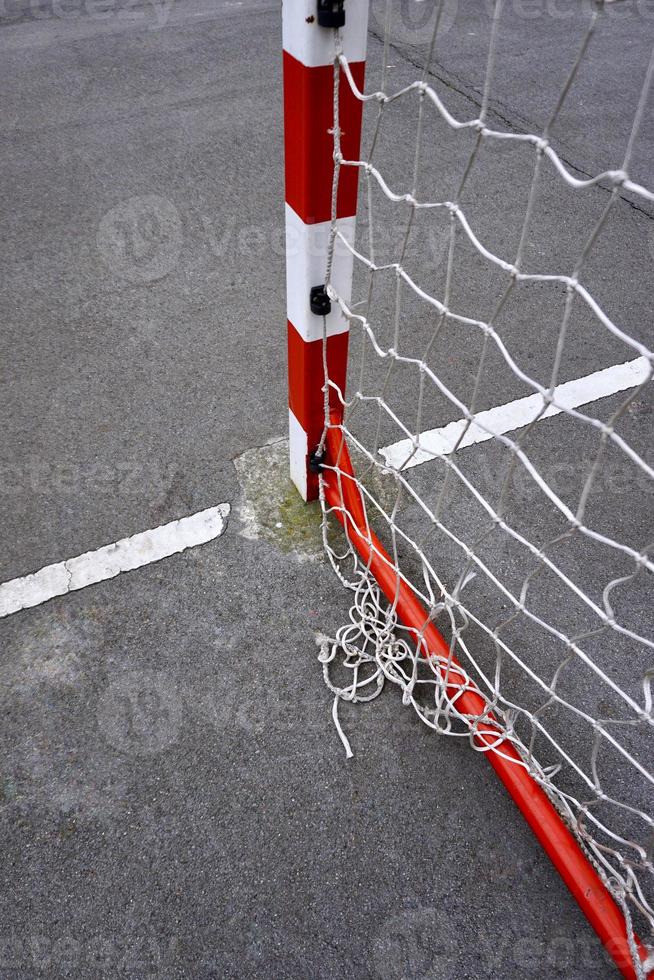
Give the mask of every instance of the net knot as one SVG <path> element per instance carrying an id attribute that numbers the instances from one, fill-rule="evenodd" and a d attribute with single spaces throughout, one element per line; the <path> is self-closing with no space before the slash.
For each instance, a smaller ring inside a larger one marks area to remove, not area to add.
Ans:
<path id="1" fill-rule="evenodd" d="M 321 633 L 315 633 L 315 641 L 319 648 L 318 661 L 323 664 L 326 664 L 332 661 L 335 655 L 335 647 L 329 637 Z"/>
<path id="2" fill-rule="evenodd" d="M 402 695 L 402 703 L 405 707 L 410 705 L 412 700 L 412 696 L 413 686 L 404 687 Z"/>
<path id="3" fill-rule="evenodd" d="M 629 176 L 627 172 L 621 169 L 612 171 L 607 175 L 615 186 L 621 186 L 629 180 Z"/>

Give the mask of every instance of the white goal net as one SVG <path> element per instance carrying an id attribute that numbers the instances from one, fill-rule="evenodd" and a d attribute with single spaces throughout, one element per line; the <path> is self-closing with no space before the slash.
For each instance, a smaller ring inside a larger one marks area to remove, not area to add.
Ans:
<path id="1" fill-rule="evenodd" d="M 478 719 L 461 710 L 446 673 L 452 669 L 481 691 L 524 765 L 553 801 L 623 910 L 630 935 L 654 949 L 653 851 L 654 501 L 652 303 L 654 194 L 648 188 L 654 143 L 652 28 L 639 5 L 581 3 L 567 20 L 518 21 L 514 3 L 459 4 L 455 19 L 449 3 L 425 5 L 429 34 L 415 30 L 408 42 L 397 26 L 401 13 L 391 1 L 374 7 L 365 93 L 357 89 L 335 30 L 334 125 L 335 183 L 346 167 L 357 167 L 361 178 L 356 242 L 351 246 L 333 221 L 326 290 L 350 322 L 350 347 L 347 390 L 326 379 L 342 406 L 325 421 L 345 436 L 367 520 L 391 556 L 394 574 L 417 595 L 449 646 L 450 656 L 426 657 L 421 636 L 400 624 L 394 602 L 389 603 L 324 490 L 329 473 L 348 480 L 338 461 L 326 461 L 321 482 L 326 549 L 341 579 L 354 594 L 350 621 L 320 648 L 326 680 L 335 696 L 334 716 L 348 751 L 356 745 L 356 720 L 338 713 L 339 704 L 374 699 L 387 681 L 402 688 L 402 700 L 436 733 L 467 739 L 479 752 Z M 365 105 L 361 159 L 343 159 L 338 114 L 340 85 L 348 85 Z M 340 295 L 330 280 L 331 257 L 337 247 L 352 251 L 355 268 L 352 298 Z M 634 970 L 643 977 L 653 965 L 634 957 Z"/>

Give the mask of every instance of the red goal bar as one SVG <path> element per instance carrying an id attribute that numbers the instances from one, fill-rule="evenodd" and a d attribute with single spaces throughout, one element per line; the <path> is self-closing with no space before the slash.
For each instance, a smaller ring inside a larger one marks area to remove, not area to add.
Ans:
<path id="1" fill-rule="evenodd" d="M 545 793 L 531 775 L 480 691 L 462 670 L 449 645 L 368 524 L 364 504 L 351 463 L 348 449 L 337 418 L 333 417 L 327 432 L 323 474 L 326 501 L 404 626 L 413 632 L 424 656 L 436 664 L 447 663 L 440 671 L 448 697 L 474 730 L 474 739 L 504 785 L 624 977 L 637 980 L 632 958 L 624 916 L 582 849 Z M 646 961 L 648 952 L 636 937 L 637 950 L 642 962 Z"/>

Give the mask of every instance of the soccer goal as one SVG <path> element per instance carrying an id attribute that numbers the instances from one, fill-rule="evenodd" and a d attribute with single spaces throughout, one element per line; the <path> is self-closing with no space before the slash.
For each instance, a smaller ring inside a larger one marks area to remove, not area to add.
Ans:
<path id="1" fill-rule="evenodd" d="M 651 177 L 654 119 L 652 27 L 643 4 L 582 2 L 564 8 L 521 3 L 425 0 L 420 18 L 407 19 L 407 4 L 361 0 L 283 0 L 290 476 L 305 499 L 321 499 L 326 554 L 353 600 L 348 622 L 334 637 L 321 639 L 320 660 L 334 699 L 334 720 L 349 755 L 351 742 L 339 719 L 339 704 L 373 700 L 387 683 L 401 688 L 401 699 L 433 732 L 464 739 L 492 766 L 625 977 L 654 977 L 654 714 L 654 558 L 653 347 L 654 199 Z"/>

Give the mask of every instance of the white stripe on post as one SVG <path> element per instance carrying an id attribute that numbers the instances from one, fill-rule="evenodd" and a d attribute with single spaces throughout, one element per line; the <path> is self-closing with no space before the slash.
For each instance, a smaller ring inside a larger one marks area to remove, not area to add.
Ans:
<path id="1" fill-rule="evenodd" d="M 306 459 L 309 451 L 307 434 L 291 409 L 289 409 L 289 439 L 290 473 L 291 478 L 304 500 L 308 500 L 307 483 L 307 474 Z"/>
<path id="2" fill-rule="evenodd" d="M 317 0 L 283 0 L 282 13 L 283 49 L 304 65 L 309 67 L 332 64 L 334 55 L 333 30 L 319 27 L 317 23 Z M 344 54 L 349 62 L 365 61 L 367 41 L 368 0 L 346 0 L 345 5 L 346 22 L 341 31 L 341 40 Z"/>
<path id="3" fill-rule="evenodd" d="M 286 244 L 287 318 L 307 342 L 323 339 L 323 318 L 311 313 L 309 302 L 311 288 L 325 280 L 325 265 L 331 226 L 331 222 L 308 224 L 302 221 L 290 206 L 286 204 Z M 351 294 L 353 267 L 353 255 L 340 240 L 336 238 L 332 268 L 331 281 L 338 294 L 349 298 Z M 337 304 L 332 304 L 332 311 L 326 318 L 327 336 L 348 330 L 348 322 Z M 336 220 L 337 227 L 347 242 L 354 245 L 355 216 Z"/>

